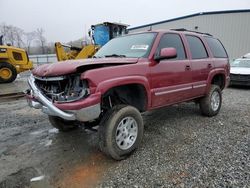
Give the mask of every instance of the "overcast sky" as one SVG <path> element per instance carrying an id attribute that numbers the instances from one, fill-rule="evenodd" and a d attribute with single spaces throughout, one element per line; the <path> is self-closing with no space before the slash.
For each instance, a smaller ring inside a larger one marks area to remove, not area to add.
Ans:
<path id="1" fill-rule="evenodd" d="M 244 9 L 250 9 L 250 0 L 170 0 L 95 0 L 42 0 L 0 0 L 0 23 L 10 24 L 21 28 L 26 32 L 35 30 L 42 27 L 45 31 L 45 35 L 48 41 L 59 41 L 66 42 L 78 39 L 84 36 L 86 31 L 90 28 L 90 25 L 106 21 L 113 22 L 119 22 L 128 24 L 132 27 L 140 26 L 141 25 L 187 15 L 200 12 L 213 11 Z"/>

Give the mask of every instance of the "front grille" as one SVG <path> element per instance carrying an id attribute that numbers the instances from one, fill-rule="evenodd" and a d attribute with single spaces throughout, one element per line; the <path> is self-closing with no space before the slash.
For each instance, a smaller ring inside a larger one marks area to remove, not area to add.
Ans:
<path id="1" fill-rule="evenodd" d="M 244 81 L 248 82 L 249 81 L 250 83 L 250 75 L 246 75 L 236 74 L 230 74 L 230 79 L 236 81 Z"/>
<path id="2" fill-rule="evenodd" d="M 45 96 L 50 100 L 52 101 L 63 102 L 71 102 L 83 97 L 87 95 L 88 94 L 87 83 L 86 81 L 82 80 L 81 81 L 79 76 L 67 76 L 63 77 L 51 77 L 45 78 L 35 77 L 35 83 L 36 85 L 43 94 Z"/>

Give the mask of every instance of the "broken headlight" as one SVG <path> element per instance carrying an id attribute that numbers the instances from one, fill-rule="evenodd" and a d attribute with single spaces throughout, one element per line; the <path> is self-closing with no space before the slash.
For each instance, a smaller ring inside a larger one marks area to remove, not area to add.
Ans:
<path id="1" fill-rule="evenodd" d="M 61 77 L 47 78 L 36 78 L 36 84 L 40 89 L 43 93 L 45 95 L 50 99 L 53 101 L 58 102 L 71 102 L 76 101 L 80 99 L 85 98 L 87 97 L 89 93 L 88 84 L 87 80 L 81 80 L 79 75 L 72 75 L 70 76 Z"/>

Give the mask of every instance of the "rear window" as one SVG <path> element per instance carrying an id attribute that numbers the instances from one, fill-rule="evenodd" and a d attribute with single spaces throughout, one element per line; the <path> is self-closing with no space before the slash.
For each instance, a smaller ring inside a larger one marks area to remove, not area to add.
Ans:
<path id="1" fill-rule="evenodd" d="M 214 38 L 209 37 L 205 37 L 207 41 L 208 45 L 210 48 L 212 52 L 214 57 L 219 58 L 227 58 L 228 56 L 223 46 L 219 40 Z"/>
<path id="2" fill-rule="evenodd" d="M 192 58 L 193 59 L 200 59 L 207 58 L 208 56 L 207 52 L 206 51 L 205 47 L 202 42 L 198 37 L 194 36 L 187 35 L 186 37 L 190 47 Z"/>

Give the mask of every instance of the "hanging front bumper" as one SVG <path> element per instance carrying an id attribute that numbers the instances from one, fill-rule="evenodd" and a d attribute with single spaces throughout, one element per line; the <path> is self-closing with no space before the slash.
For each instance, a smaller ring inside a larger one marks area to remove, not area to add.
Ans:
<path id="1" fill-rule="evenodd" d="M 97 94 L 91 97 L 84 99 L 83 100 L 65 104 L 59 104 L 53 103 L 43 95 L 37 87 L 35 83 L 35 78 L 31 75 L 28 80 L 28 83 L 31 89 L 27 91 L 26 94 L 27 101 L 30 107 L 32 107 L 36 109 L 41 109 L 44 113 L 52 116 L 56 116 L 66 120 L 72 120 L 70 121 L 76 120 L 85 122 L 94 120 L 98 118 L 101 112 L 100 103 L 100 94 Z M 58 108 L 57 106 L 62 106 L 63 109 Z M 86 104 L 91 104 L 90 106 L 86 106 Z M 84 108 L 79 108 L 79 106 L 81 107 L 82 106 Z M 69 106 L 69 109 L 67 109 L 67 106 Z"/>

